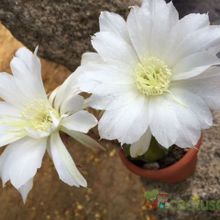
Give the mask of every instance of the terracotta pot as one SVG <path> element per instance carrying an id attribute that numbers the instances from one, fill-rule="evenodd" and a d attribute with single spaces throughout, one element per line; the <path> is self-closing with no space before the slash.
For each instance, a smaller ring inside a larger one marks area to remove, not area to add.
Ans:
<path id="1" fill-rule="evenodd" d="M 190 148 L 184 156 L 178 161 L 174 164 L 165 168 L 164 168 L 157 170 L 151 170 L 145 169 L 135 165 L 129 160 L 127 158 L 124 153 L 122 149 L 119 150 L 119 155 L 122 161 L 127 168 L 134 173 L 140 176 L 150 180 L 153 180 L 161 182 L 170 183 L 177 183 L 183 181 L 189 177 L 194 173 L 196 167 L 197 159 L 197 154 L 199 151 L 202 141 L 202 136 L 194 148 Z"/>

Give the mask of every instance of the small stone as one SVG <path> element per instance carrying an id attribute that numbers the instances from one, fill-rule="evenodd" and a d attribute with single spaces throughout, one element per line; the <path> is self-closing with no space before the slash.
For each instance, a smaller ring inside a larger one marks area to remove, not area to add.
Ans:
<path id="1" fill-rule="evenodd" d="M 95 163 L 99 163 L 100 162 L 100 158 L 95 158 L 94 161 Z"/>
<path id="2" fill-rule="evenodd" d="M 32 207 L 31 210 L 34 211 L 36 210 L 36 207 Z"/>
<path id="3" fill-rule="evenodd" d="M 68 210 L 65 211 L 65 216 L 68 216 L 70 213 L 70 211 Z"/>
<path id="4" fill-rule="evenodd" d="M 100 213 L 95 213 L 95 217 L 97 220 L 101 219 L 101 217 Z"/>
<path id="5" fill-rule="evenodd" d="M 109 154 L 110 157 L 114 157 L 116 153 L 116 150 L 114 148 Z"/>
<path id="6" fill-rule="evenodd" d="M 153 163 L 147 163 L 143 165 L 143 168 L 146 169 L 156 170 L 160 168 L 159 163 L 155 162 Z"/>
<path id="7" fill-rule="evenodd" d="M 79 203 L 77 203 L 76 206 L 78 210 L 81 210 L 85 208 Z"/>

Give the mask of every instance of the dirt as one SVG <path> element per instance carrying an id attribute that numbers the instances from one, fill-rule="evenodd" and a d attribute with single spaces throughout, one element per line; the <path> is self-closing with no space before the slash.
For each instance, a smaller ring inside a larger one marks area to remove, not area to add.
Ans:
<path id="1" fill-rule="evenodd" d="M 149 161 L 143 158 L 131 158 L 130 156 L 126 157 L 135 165 L 145 169 L 153 169 L 155 170 L 165 168 L 174 164 L 178 161 L 186 154 L 187 150 L 179 147 L 175 145 L 174 145 L 172 146 L 171 146 L 165 155 L 160 159 L 153 161 Z"/>
<path id="2" fill-rule="evenodd" d="M 175 163 L 181 159 L 186 153 L 187 151 L 182 148 L 179 147 L 174 145 L 175 146 L 173 146 L 169 149 L 168 153 L 165 157 L 158 161 L 159 165 L 160 168 L 164 168 L 169 166 Z"/>

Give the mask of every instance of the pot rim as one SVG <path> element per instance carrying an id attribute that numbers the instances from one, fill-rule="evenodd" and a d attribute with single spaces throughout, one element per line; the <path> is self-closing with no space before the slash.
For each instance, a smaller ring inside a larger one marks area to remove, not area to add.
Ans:
<path id="1" fill-rule="evenodd" d="M 123 150 L 121 148 L 119 151 L 119 155 L 124 164 L 132 171 L 137 174 L 141 176 L 145 175 L 150 176 L 156 176 L 154 175 L 161 176 L 159 175 L 163 176 L 169 173 L 175 172 L 175 171 L 180 169 L 191 161 L 192 161 L 196 158 L 197 154 L 198 153 L 202 143 L 202 136 L 201 136 L 198 142 L 194 147 L 189 149 L 185 155 L 179 160 L 175 163 L 167 167 L 156 170 L 149 169 L 145 169 L 138 166 L 131 162 L 125 155 Z"/>

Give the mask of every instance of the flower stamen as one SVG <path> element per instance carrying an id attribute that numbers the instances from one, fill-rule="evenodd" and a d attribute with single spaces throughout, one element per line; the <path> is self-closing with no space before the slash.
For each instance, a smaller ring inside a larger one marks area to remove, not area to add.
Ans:
<path id="1" fill-rule="evenodd" d="M 37 99 L 28 104 L 24 110 L 21 114 L 22 118 L 27 122 L 27 126 L 32 129 L 34 130 L 41 131 L 47 131 L 51 128 L 53 121 L 52 115 L 56 115 L 58 118 L 58 114 L 46 100 Z"/>
<path id="2" fill-rule="evenodd" d="M 136 85 L 139 92 L 144 95 L 149 96 L 162 95 L 163 93 L 168 91 L 170 85 L 171 77 L 172 73 L 168 66 L 161 60 L 155 57 L 146 58 L 143 62 L 139 63 L 136 69 L 135 73 L 136 81 Z"/>

